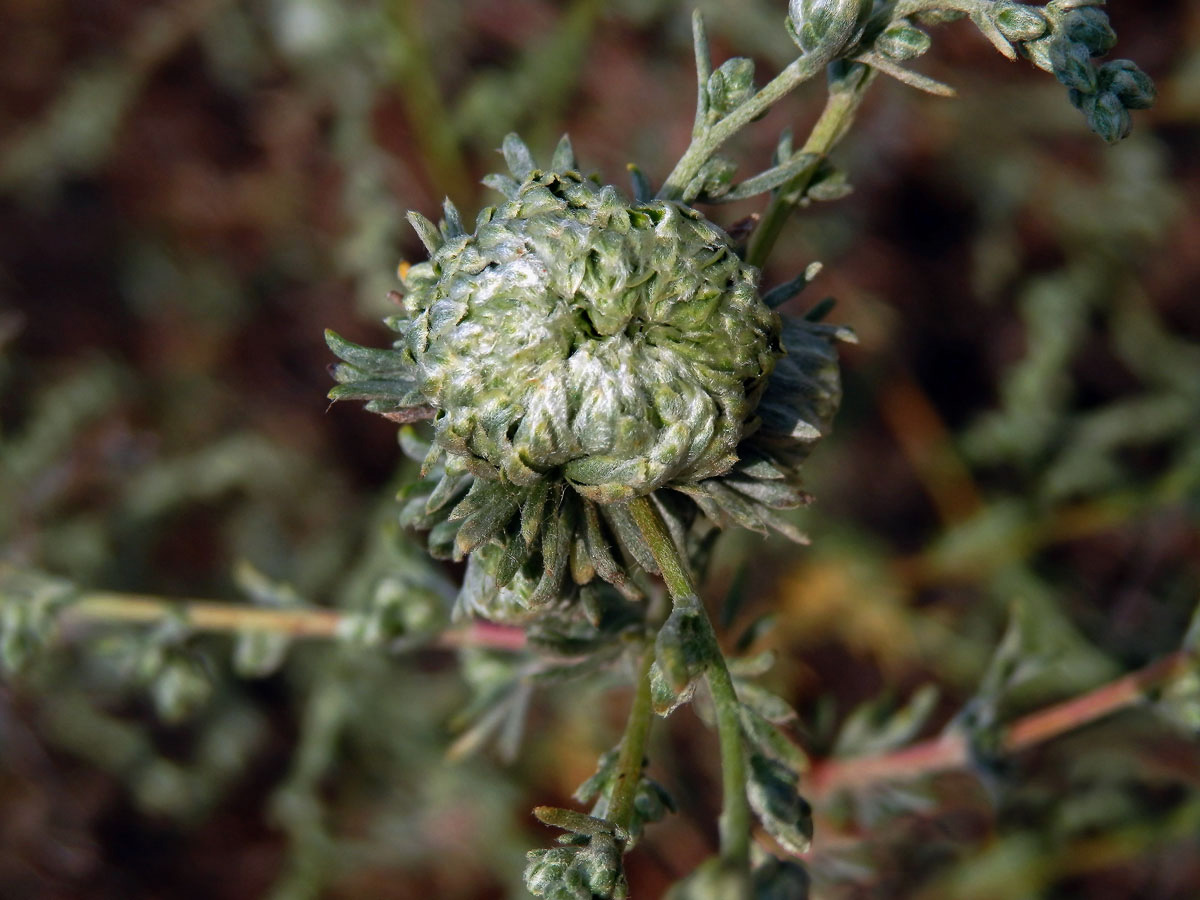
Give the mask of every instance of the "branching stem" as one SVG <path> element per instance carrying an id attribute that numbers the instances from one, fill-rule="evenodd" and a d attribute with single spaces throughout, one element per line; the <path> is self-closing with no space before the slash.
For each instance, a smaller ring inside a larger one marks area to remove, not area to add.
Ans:
<path id="1" fill-rule="evenodd" d="M 820 72 L 829 60 L 827 56 L 811 53 L 797 58 L 751 98 L 711 126 L 697 128 L 689 146 L 665 182 L 658 195 L 658 199 L 679 199 L 704 165 L 726 141 L 794 89 Z"/>
<path id="2" fill-rule="evenodd" d="M 1017 719 L 1005 731 L 1001 746 L 1004 753 L 1015 754 L 1143 702 L 1148 695 L 1188 672 L 1196 665 L 1195 652 L 1186 650 L 1177 652 L 1087 693 Z M 825 799 L 839 790 L 860 789 L 888 780 L 909 779 L 932 773 L 966 767 L 970 760 L 970 744 L 966 735 L 954 733 L 886 754 L 826 761 L 815 765 L 808 779 L 807 794 L 814 801 Z"/>
<path id="3" fill-rule="evenodd" d="M 760 223 L 753 233 L 746 258 L 748 263 L 760 268 L 765 264 L 789 216 L 799 199 L 803 197 L 824 160 L 850 128 L 861 105 L 866 92 L 876 77 L 876 70 L 858 66 L 841 78 L 831 81 L 830 91 L 824 108 L 800 153 L 813 155 L 813 161 L 787 183 L 775 191 Z"/>

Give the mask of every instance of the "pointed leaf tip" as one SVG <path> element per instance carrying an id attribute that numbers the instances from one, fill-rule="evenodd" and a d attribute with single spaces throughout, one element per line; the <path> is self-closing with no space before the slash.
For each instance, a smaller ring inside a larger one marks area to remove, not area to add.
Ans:
<path id="1" fill-rule="evenodd" d="M 520 189 L 520 184 L 510 176 L 498 173 L 487 174 L 482 180 L 482 184 L 504 195 L 507 199 L 511 200 L 516 198 Z"/>
<path id="2" fill-rule="evenodd" d="M 441 235 L 437 227 L 427 217 L 416 211 L 408 211 L 407 218 L 410 224 L 431 256 L 439 250 L 443 242 Z"/>
<path id="3" fill-rule="evenodd" d="M 536 168 L 536 164 L 528 147 L 516 133 L 510 133 L 504 138 L 501 150 L 508 166 L 513 175 L 519 180 L 524 181 Z"/>
<path id="4" fill-rule="evenodd" d="M 453 202 L 448 197 L 444 199 L 443 210 L 445 226 L 445 231 L 448 237 L 457 237 L 466 233 L 459 211 Z"/>
<path id="5" fill-rule="evenodd" d="M 564 134 L 561 138 L 552 158 L 551 168 L 556 172 L 572 171 L 576 170 L 578 166 L 569 135 Z"/>

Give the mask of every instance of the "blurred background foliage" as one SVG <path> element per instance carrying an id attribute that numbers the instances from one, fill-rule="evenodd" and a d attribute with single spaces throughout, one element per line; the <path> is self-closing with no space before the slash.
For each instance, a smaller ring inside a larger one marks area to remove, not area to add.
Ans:
<path id="1" fill-rule="evenodd" d="M 660 180 L 688 141 L 693 100 L 688 4 L 673 0 L 170 0 L 0 0 L 0 538 L 4 563 L 106 590 L 338 606 L 363 612 L 355 640 L 282 646 L 196 637 L 180 629 L 84 628 L 0 685 L 0 892 L 4 898 L 479 898 L 517 895 L 524 850 L 548 840 L 526 812 L 534 803 L 564 803 L 619 733 L 624 697 L 527 688 L 534 678 L 509 654 L 388 651 L 392 636 L 437 628 L 458 572 L 432 568 L 392 526 L 399 461 L 393 426 L 350 406 L 328 408 L 324 327 L 378 344 L 397 262 L 423 256 L 403 211 L 434 212 L 443 194 L 475 210 L 502 135 L 518 129 L 541 156 L 568 130 L 583 161 L 616 181 L 630 160 Z M 1110 150 L 1092 137 L 1049 77 L 996 56 L 964 22 L 940 29 L 922 69 L 959 87 L 960 100 L 938 100 L 881 82 L 837 158 L 856 188 L 851 197 L 800 212 L 764 277 L 773 285 L 818 258 L 827 265 L 818 283 L 862 341 L 845 355 L 846 399 L 835 435 L 811 462 L 810 549 L 731 534 L 711 579 L 714 595 L 741 574 L 745 623 L 772 611 L 774 626 L 755 645 L 781 652 L 773 686 L 800 709 L 804 744 L 817 757 L 885 751 L 963 719 L 993 723 L 1080 692 L 1177 649 L 1200 591 L 1200 8 L 1183 0 L 1112 2 L 1119 49 L 1157 78 L 1161 99 L 1127 142 Z M 975 770 L 820 797 L 810 866 L 821 898 L 1194 898 L 1200 894 L 1200 686 L 1193 679 L 1148 705 L 1008 759 L 978 749 Z M 713 850 L 717 771 L 702 725 L 687 713 L 659 731 L 652 770 L 681 805 L 628 859 L 633 897 L 653 898 Z M 792 58 L 781 2 L 700 0 L 719 59 L 744 53 L 772 72 Z M 746 170 L 766 164 L 781 128 L 805 132 L 823 101 L 814 85 L 736 143 Z M 491 727 L 456 715 L 474 696 L 476 709 L 515 704 L 530 720 L 520 754 L 469 753 Z M 5 590 L 47 610 L 64 587 L 33 576 Z M 756 208 L 749 203 L 717 211 L 727 225 Z"/>

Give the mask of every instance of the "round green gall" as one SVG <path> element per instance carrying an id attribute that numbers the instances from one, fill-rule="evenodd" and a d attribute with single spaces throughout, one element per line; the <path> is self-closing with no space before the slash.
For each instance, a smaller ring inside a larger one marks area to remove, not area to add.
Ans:
<path id="1" fill-rule="evenodd" d="M 391 349 L 366 348 L 326 333 L 338 358 L 331 400 L 368 400 L 368 409 L 400 422 L 402 449 L 422 464 L 419 479 L 401 491 L 400 523 L 425 533 L 434 557 L 470 561 L 454 613 L 530 625 L 573 609 L 619 628 L 626 604 L 644 599 L 635 573 L 657 573 L 657 564 L 625 502 L 648 495 L 682 549 L 692 528 L 739 526 L 804 539 L 782 512 L 805 504 L 800 471 L 808 452 L 828 430 L 841 394 L 834 341 L 852 338 L 845 329 L 777 315 L 758 291 L 758 270 L 742 261 L 727 234 L 691 207 L 670 201 L 632 201 L 580 174 L 565 138 L 548 170 L 539 169 L 521 140 L 510 135 L 503 148 L 512 174 L 487 177 L 507 201 L 482 210 L 470 231 L 449 203 L 442 223 L 409 216 L 430 253 L 429 261 L 403 269 L 403 313 L 386 321 L 398 336 Z M 428 440 L 412 425 L 429 420 Z"/>
<path id="2" fill-rule="evenodd" d="M 449 453 L 467 457 L 522 486 L 547 478 L 564 477 L 586 496 L 604 502 L 646 494 L 674 479 L 694 480 L 721 474 L 732 466 L 743 429 L 779 354 L 779 319 L 758 297 L 757 271 L 741 262 L 723 231 L 692 209 L 667 200 L 628 204 L 610 187 L 601 187 L 575 172 L 546 172 L 527 177 L 510 201 L 484 216 L 474 233 L 450 236 L 426 262 L 408 272 L 406 348 L 419 390 L 433 408 L 436 439 Z"/>

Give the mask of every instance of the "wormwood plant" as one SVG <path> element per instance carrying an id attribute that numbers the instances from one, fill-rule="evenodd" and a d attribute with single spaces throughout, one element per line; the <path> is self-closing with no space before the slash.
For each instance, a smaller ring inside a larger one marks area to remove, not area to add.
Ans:
<path id="1" fill-rule="evenodd" d="M 449 200 L 437 225 L 415 211 L 409 217 L 431 259 L 401 270 L 403 312 L 386 322 L 400 336 L 390 350 L 367 350 L 330 333 L 329 344 L 342 360 L 332 398 L 368 400 L 368 408 L 403 424 L 402 444 L 421 463 L 420 480 L 404 490 L 403 524 L 427 532 L 431 555 L 468 562 L 454 614 L 523 626 L 533 646 L 563 658 L 560 676 L 621 664 L 634 674 L 634 698 L 624 736 L 577 795 L 590 812 L 540 807 L 537 818 L 566 832 L 555 849 L 531 853 L 525 881 L 535 895 L 556 898 L 625 897 L 621 857 L 672 804 L 660 786 L 645 777 L 647 737 L 653 720 L 693 700 L 702 684 L 719 739 L 724 787 L 720 854 L 671 891 L 675 898 L 800 897 L 808 879 L 796 861 L 774 858 L 752 864 L 750 833 L 755 816 L 785 854 L 803 854 L 813 830 L 808 805 L 798 791 L 800 755 L 780 726 L 792 718 L 784 703 L 741 678 L 747 663 L 726 657 L 696 587 L 719 529 L 736 526 L 803 539 L 782 514 L 805 503 L 800 464 L 830 426 L 841 395 L 834 342 L 852 334 L 821 322 L 827 304 L 796 320 L 772 311 L 801 291 L 818 269 L 760 295 L 757 277 L 789 212 L 806 200 L 836 196 L 842 180 L 826 161 L 878 72 L 938 95 L 952 90 L 904 66 L 931 46 L 925 26 L 968 15 L 1005 56 L 1024 55 L 1060 80 L 1092 129 L 1111 143 L 1129 134 L 1129 109 L 1149 107 L 1154 87 L 1129 60 L 1093 65 L 1116 41 L 1106 16 L 1091 2 L 1054 2 L 1041 9 L 1007 2 L 792 2 L 785 23 L 801 54 L 760 90 L 750 59 L 734 58 L 713 69 L 702 17 L 693 17 L 698 94 L 692 142 L 659 189 L 633 165 L 633 199 L 583 174 L 566 137 L 544 168 L 515 134 L 503 141 L 508 172 L 484 180 L 507 199 L 480 212 L 471 231 Z M 797 151 L 785 135 L 770 169 L 738 181 L 736 164 L 718 153 L 723 144 L 797 86 L 828 72 L 829 103 L 808 140 Z M 770 193 L 764 218 L 734 239 L 692 206 Z M 423 443 L 412 423 L 432 423 L 432 442 Z M 654 577 L 664 584 L 671 603 L 662 602 Z"/>
<path id="2" fill-rule="evenodd" d="M 155 599 L 81 593 L 72 585 L 23 571 L 4 574 L 3 653 L 14 669 L 69 617 L 156 622 L 156 633 L 137 663 L 167 716 L 182 715 L 207 693 L 206 666 L 188 652 L 189 630 L 241 631 L 238 662 L 247 675 L 279 665 L 289 637 L 313 634 L 370 644 L 441 641 L 528 648 L 535 658 L 486 683 L 467 743 L 518 732 L 530 684 L 615 674 L 633 685 L 625 733 L 575 795 L 583 809 L 537 808 L 538 819 L 563 832 L 557 847 L 531 852 L 525 878 L 532 894 L 564 900 L 626 897 L 623 856 L 675 803 L 646 773 L 649 736 L 656 720 L 691 702 L 716 730 L 723 780 L 719 854 L 671 889 L 671 898 L 804 898 L 810 878 L 799 862 L 814 828 L 800 785 L 806 765 L 788 705 L 755 683 L 771 661 L 726 652 L 699 592 L 721 530 L 739 527 L 805 541 L 787 514 L 808 501 L 801 479 L 804 460 L 832 425 L 841 395 L 835 344 L 855 339 L 847 329 L 824 322 L 831 304 L 816 303 L 803 318 L 778 313 L 819 274 L 815 264 L 792 281 L 764 290 L 759 276 L 793 210 L 846 193 L 846 177 L 828 161 L 880 73 L 935 95 L 954 92 L 910 67 L 930 46 L 933 25 L 968 17 L 1003 55 L 1024 58 L 1057 78 L 1092 130 L 1111 143 L 1130 133 L 1130 111 L 1150 106 L 1155 89 L 1131 61 L 1093 62 L 1111 51 L 1116 38 L 1096 0 L 1056 0 L 1040 7 L 1000 0 L 794 0 L 782 20 L 798 49 L 796 60 L 759 88 L 753 62 L 737 57 L 714 67 L 702 18 L 693 18 L 698 89 L 692 141 L 661 184 L 633 165 L 631 195 L 588 175 L 565 137 L 545 167 L 515 134 L 502 145 L 508 172 L 485 179 L 504 199 L 468 223 L 448 200 L 439 222 L 409 214 L 430 259 L 401 269 L 392 348 L 371 350 L 329 333 L 337 357 L 335 400 L 367 400 L 368 408 L 401 424 L 400 443 L 421 468 L 401 492 L 400 524 L 424 535 L 431 557 L 466 562 L 461 587 L 401 553 L 380 560 L 394 575 L 378 583 L 369 609 L 344 616 L 304 607 L 297 597 L 248 570 L 240 579 L 261 610 L 197 603 L 167 615 Z M 821 117 L 800 147 L 785 133 L 769 168 L 745 178 L 721 149 L 796 88 L 823 77 L 828 95 Z M 762 214 L 725 231 L 696 206 L 767 197 Z M 1007 749 L 985 715 L 964 716 L 960 752 Z M 1188 652 L 1167 661 L 1141 688 L 1175 677 L 1190 664 Z M 445 603 L 456 620 L 493 623 L 442 631 Z M 770 853 L 751 841 L 756 821 L 769 836 Z M 1000 684 L 1008 675 L 1002 653 L 991 677 Z"/>

